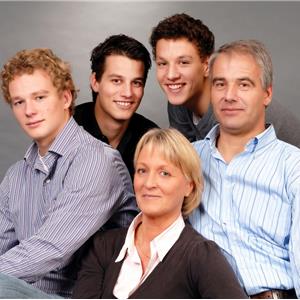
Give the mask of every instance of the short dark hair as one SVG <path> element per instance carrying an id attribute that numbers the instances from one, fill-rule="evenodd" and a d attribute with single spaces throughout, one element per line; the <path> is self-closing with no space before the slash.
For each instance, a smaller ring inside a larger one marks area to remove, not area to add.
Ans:
<path id="1" fill-rule="evenodd" d="M 184 13 L 180 13 L 166 18 L 159 22 L 157 26 L 153 28 L 150 38 L 150 43 L 152 47 L 152 51 L 154 59 L 156 59 L 156 48 L 157 42 L 161 39 L 176 39 L 185 38 L 189 41 L 193 43 L 197 48 L 201 59 L 204 59 L 210 56 L 214 51 L 214 41 L 215 43 L 214 35 L 209 29 L 200 19 L 196 19 Z"/>
<path id="2" fill-rule="evenodd" d="M 103 74 L 105 70 L 105 65 L 106 57 L 113 55 L 120 55 L 125 56 L 131 59 L 143 62 L 144 66 L 144 84 L 146 83 L 148 72 L 151 67 L 151 58 L 149 52 L 143 44 L 133 38 L 123 34 L 113 35 L 105 39 L 105 41 L 97 45 L 92 51 L 90 60 L 91 62 L 91 68 L 95 75 L 96 80 L 100 81 Z M 97 97 L 97 93 L 92 90 L 93 98 L 94 103 Z"/>

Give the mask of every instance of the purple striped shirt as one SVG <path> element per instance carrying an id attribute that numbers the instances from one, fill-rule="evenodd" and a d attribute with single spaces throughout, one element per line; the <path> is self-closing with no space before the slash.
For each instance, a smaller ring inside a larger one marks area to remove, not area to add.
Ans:
<path id="1" fill-rule="evenodd" d="M 74 268 L 75 253 L 84 243 L 91 236 L 102 227 L 128 226 L 136 213 L 136 205 L 130 177 L 128 171 L 117 150 L 94 138 L 85 131 L 71 118 L 53 142 L 43 160 L 49 171 L 47 172 L 38 156 L 38 149 L 35 143 L 30 146 L 23 160 L 16 163 L 8 171 L 0 186 L 0 272 L 20 278 L 34 285 L 47 293 L 60 295 L 66 297 L 70 296 L 76 272 Z"/>

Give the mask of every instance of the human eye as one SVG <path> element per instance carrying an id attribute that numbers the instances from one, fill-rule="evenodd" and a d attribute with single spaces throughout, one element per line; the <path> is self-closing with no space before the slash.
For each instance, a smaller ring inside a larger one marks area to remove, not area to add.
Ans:
<path id="1" fill-rule="evenodd" d="M 165 61 L 159 60 L 155 62 L 157 63 L 155 64 L 159 67 L 162 67 L 167 65 L 167 63 Z"/>
<path id="2" fill-rule="evenodd" d="M 47 97 L 44 95 L 38 95 L 34 98 L 36 99 L 34 100 L 41 101 Z"/>
<path id="3" fill-rule="evenodd" d="M 182 65 L 189 65 L 190 63 L 190 61 L 186 59 L 183 59 L 179 61 L 179 64 Z"/>
<path id="4" fill-rule="evenodd" d="M 166 177 L 170 177 L 171 175 L 168 171 L 164 170 L 161 170 L 160 173 L 161 176 Z"/>
<path id="5" fill-rule="evenodd" d="M 249 89 L 251 87 L 251 83 L 247 81 L 241 81 L 239 84 L 240 89 L 245 91 Z"/>
<path id="6" fill-rule="evenodd" d="M 136 87 L 143 87 L 144 85 L 143 81 L 141 80 L 137 80 L 133 81 L 133 86 Z"/>
<path id="7" fill-rule="evenodd" d="M 213 87 L 217 89 L 223 89 L 225 85 L 224 81 L 220 80 L 217 80 L 213 81 Z"/>
<path id="8" fill-rule="evenodd" d="M 140 167 L 136 169 L 135 173 L 141 175 L 145 173 L 146 172 L 145 168 Z"/>
<path id="9" fill-rule="evenodd" d="M 16 107 L 19 106 L 24 103 L 24 100 L 20 99 L 16 100 L 14 100 L 12 101 L 12 105 Z"/>
<path id="10" fill-rule="evenodd" d="M 111 80 L 113 84 L 117 85 L 121 84 L 121 79 L 117 78 L 112 78 Z"/>

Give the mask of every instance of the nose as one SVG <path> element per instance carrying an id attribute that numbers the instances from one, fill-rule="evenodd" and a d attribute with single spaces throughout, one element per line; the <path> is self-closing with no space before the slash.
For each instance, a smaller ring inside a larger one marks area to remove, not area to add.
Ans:
<path id="1" fill-rule="evenodd" d="M 123 87 L 122 85 L 121 95 L 126 98 L 128 98 L 132 97 L 132 87 L 130 83 L 124 83 Z"/>
<path id="2" fill-rule="evenodd" d="M 149 189 L 154 188 L 156 185 L 156 177 L 154 173 L 153 172 L 149 172 L 146 178 L 145 179 L 144 186 Z"/>
<path id="3" fill-rule="evenodd" d="M 227 89 L 226 87 L 224 97 L 225 101 L 230 102 L 237 101 L 238 95 L 238 90 L 236 86 L 234 85 L 227 85 Z"/>
<path id="4" fill-rule="evenodd" d="M 36 112 L 35 106 L 33 102 L 31 101 L 26 101 L 25 106 L 25 114 L 28 118 L 29 117 L 33 116 Z"/>
<path id="5" fill-rule="evenodd" d="M 175 64 L 169 64 L 167 71 L 167 78 L 170 80 L 174 80 L 180 77 L 180 73 L 179 73 L 177 68 Z"/>

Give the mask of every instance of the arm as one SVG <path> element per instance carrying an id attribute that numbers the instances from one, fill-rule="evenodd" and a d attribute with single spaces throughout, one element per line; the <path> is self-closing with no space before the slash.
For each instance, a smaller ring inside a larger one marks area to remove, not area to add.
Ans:
<path id="1" fill-rule="evenodd" d="M 247 296 L 241 287 L 232 269 L 226 259 L 221 252 L 218 246 L 213 241 L 205 241 L 196 245 L 194 253 L 191 257 L 190 266 L 191 264 L 192 275 L 193 281 L 199 294 L 203 298 L 247 298 Z"/>
<path id="2" fill-rule="evenodd" d="M 300 232 L 299 228 L 300 224 L 300 157 L 298 154 L 298 158 L 291 156 L 290 159 L 291 166 L 293 166 L 289 176 L 288 195 L 290 195 L 291 205 L 291 226 L 289 246 L 289 253 L 291 268 L 291 274 L 293 279 L 294 287 L 296 291 L 297 297 L 300 298 L 300 255 L 299 251 L 300 245 Z"/>
<path id="3" fill-rule="evenodd" d="M 18 242 L 15 234 L 14 225 L 10 217 L 9 208 L 8 210 L 9 190 L 9 178 L 8 173 L 3 180 L 0 186 L 0 255 L 4 254 L 7 251 L 11 248 L 15 246 Z"/>
<path id="4" fill-rule="evenodd" d="M 115 165 L 119 165 L 120 156 L 116 154 L 115 157 L 104 156 L 102 151 L 98 151 L 95 147 L 88 147 L 83 151 L 77 155 L 70 166 L 64 179 L 63 189 L 53 201 L 52 205 L 48 208 L 48 214 L 45 221 L 36 234 L 23 240 L 19 244 L 8 251 L 0 257 L 0 272 L 20 278 L 29 282 L 33 282 L 37 280 L 42 276 L 50 271 L 66 265 L 71 255 L 115 213 L 121 206 L 124 210 L 125 203 L 134 199 L 132 188 L 125 183 Z M 128 182 L 131 182 L 127 171 L 126 171 Z M 123 163 L 122 168 L 126 168 Z"/>
<path id="5" fill-rule="evenodd" d="M 72 298 L 79 299 L 84 299 L 101 298 L 104 278 L 105 272 L 105 268 L 102 261 L 100 256 L 104 251 L 105 248 L 104 245 L 105 242 L 103 237 L 103 233 L 98 232 L 93 239 L 93 243 L 92 247 L 88 250 L 87 255 L 83 258 L 80 272 L 76 281 L 72 296 Z"/>

